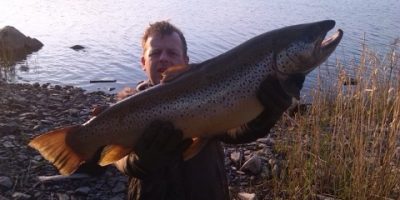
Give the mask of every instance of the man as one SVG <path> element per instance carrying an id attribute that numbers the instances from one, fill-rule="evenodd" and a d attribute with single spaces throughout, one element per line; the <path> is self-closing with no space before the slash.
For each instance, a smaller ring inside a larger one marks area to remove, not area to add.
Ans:
<path id="1" fill-rule="evenodd" d="M 129 176 L 128 199 L 205 199 L 216 200 L 229 199 L 228 185 L 224 165 L 224 154 L 220 142 L 233 143 L 243 143 L 252 141 L 265 135 L 276 122 L 291 103 L 291 99 L 281 88 L 278 81 L 271 78 L 262 83 L 257 95 L 266 109 L 258 117 L 250 122 L 209 141 L 199 154 L 187 161 L 182 161 L 182 153 L 191 143 L 190 139 L 182 140 L 182 132 L 174 128 L 170 122 L 160 121 L 153 122 L 145 131 L 134 152 L 119 161 L 115 164 L 118 169 Z M 171 66 L 188 65 L 187 44 L 182 32 L 167 21 L 161 21 L 150 25 L 143 35 L 142 42 L 143 53 L 141 59 L 142 68 L 149 79 L 136 86 L 136 90 L 128 88 L 118 94 L 118 98 L 122 99 L 128 96 L 159 84 L 162 79 L 162 73 Z"/>

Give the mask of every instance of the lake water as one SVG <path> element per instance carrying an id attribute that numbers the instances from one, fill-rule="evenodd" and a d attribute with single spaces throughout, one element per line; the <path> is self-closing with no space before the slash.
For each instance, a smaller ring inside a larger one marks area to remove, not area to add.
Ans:
<path id="1" fill-rule="evenodd" d="M 35 37 L 45 44 L 40 51 L 29 56 L 27 60 L 15 66 L 12 71 L 7 73 L 7 79 L 12 82 L 38 82 L 79 86 L 90 91 L 101 90 L 106 91 L 110 88 L 120 89 L 125 86 L 134 86 L 138 81 L 146 79 L 140 67 L 140 39 L 145 28 L 152 22 L 168 19 L 183 31 L 188 41 L 190 62 L 200 62 L 213 57 L 261 33 L 285 26 L 328 19 L 334 19 L 337 23 L 336 27 L 344 30 L 345 34 L 341 44 L 329 60 L 307 78 L 306 86 L 315 81 L 316 71 L 329 71 L 334 66 L 335 58 L 346 62 L 354 58 L 359 53 L 364 36 L 366 44 L 378 52 L 386 52 L 394 39 L 400 37 L 400 0 L 377 1 L 373 0 L 326 0 L 322 1 L 304 0 L 201 0 L 169 0 L 165 1 L 155 0 L 68 0 L 55 0 L 51 1 L 39 0 L 0 0 L 0 27 L 12 25 L 28 36 Z M 103 80 L 105 79 L 118 80 L 114 83 L 90 84 L 89 80 Z M 86 47 L 85 51 L 74 51 L 69 47 L 78 44 Z"/>

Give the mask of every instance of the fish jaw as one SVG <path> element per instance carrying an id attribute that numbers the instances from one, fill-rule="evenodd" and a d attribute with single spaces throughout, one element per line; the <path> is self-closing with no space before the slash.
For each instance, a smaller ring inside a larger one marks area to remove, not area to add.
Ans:
<path id="1" fill-rule="evenodd" d="M 276 55 L 276 70 L 281 73 L 286 75 L 295 74 L 307 74 L 327 59 L 336 48 L 340 42 L 343 36 L 343 31 L 339 29 L 334 35 L 324 40 L 327 33 L 329 31 L 335 26 L 335 21 L 331 20 L 327 20 L 309 24 L 297 25 L 287 31 L 298 32 L 291 38 L 291 42 L 286 45 L 286 48 L 281 49 Z"/>

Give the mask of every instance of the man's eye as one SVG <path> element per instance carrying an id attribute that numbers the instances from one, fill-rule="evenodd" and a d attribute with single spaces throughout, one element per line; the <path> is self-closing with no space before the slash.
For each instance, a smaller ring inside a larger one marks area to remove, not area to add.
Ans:
<path id="1" fill-rule="evenodd" d="M 169 52 L 169 55 L 172 56 L 177 56 L 179 54 L 176 52 Z"/>
<path id="2" fill-rule="evenodd" d="M 157 51 L 153 52 L 150 52 L 149 56 L 155 56 L 161 54 Z"/>

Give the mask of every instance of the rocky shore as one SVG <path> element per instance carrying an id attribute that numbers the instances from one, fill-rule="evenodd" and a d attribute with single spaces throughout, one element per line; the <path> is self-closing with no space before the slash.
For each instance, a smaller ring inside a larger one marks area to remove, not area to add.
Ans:
<path id="1" fill-rule="evenodd" d="M 58 181 L 39 181 L 38 176 L 47 176 L 59 174 L 54 167 L 46 161 L 34 150 L 26 145 L 32 137 L 57 127 L 81 123 L 89 119 L 91 110 L 96 106 L 108 105 L 114 102 L 114 96 L 101 92 L 86 92 L 79 88 L 74 87 L 45 84 L 9 84 L 0 81 L 0 200 L 15 199 L 111 199 L 116 200 L 125 199 L 127 178 L 111 166 L 105 174 L 99 177 L 93 177 L 78 179 L 70 179 Z M 265 185 L 265 181 L 274 177 L 283 177 L 281 156 L 274 153 L 273 148 L 275 143 L 272 134 L 268 137 L 260 139 L 252 143 L 243 145 L 225 145 L 225 161 L 230 188 L 233 199 L 269 199 L 269 191 Z"/>

